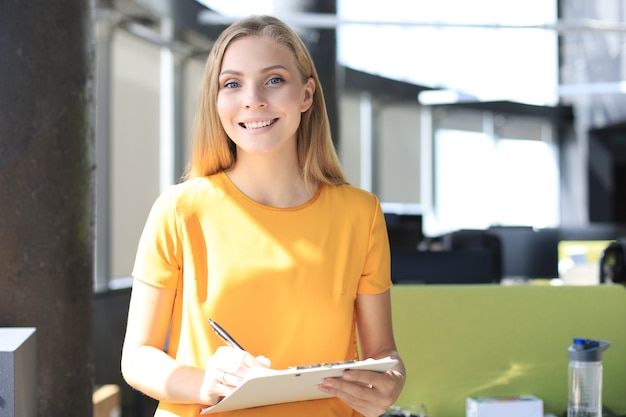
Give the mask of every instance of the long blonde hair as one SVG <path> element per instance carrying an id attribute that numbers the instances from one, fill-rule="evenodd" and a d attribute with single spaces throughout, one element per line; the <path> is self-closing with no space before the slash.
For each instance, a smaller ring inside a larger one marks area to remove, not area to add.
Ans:
<path id="1" fill-rule="evenodd" d="M 218 79 L 223 57 L 227 48 L 233 41 L 249 36 L 267 36 L 285 47 L 294 54 L 297 67 L 304 83 L 309 78 L 313 78 L 316 86 L 311 107 L 303 114 L 297 133 L 297 155 L 305 183 L 343 184 L 347 183 L 332 141 L 329 122 L 321 84 L 310 54 L 298 35 L 281 20 L 270 16 L 254 16 L 237 21 L 222 32 L 213 46 L 206 63 L 201 89 L 196 111 L 191 160 L 185 178 L 191 178 L 210 175 L 227 170 L 234 165 L 237 157 L 235 143 L 228 138 L 218 116 L 217 107 Z"/>

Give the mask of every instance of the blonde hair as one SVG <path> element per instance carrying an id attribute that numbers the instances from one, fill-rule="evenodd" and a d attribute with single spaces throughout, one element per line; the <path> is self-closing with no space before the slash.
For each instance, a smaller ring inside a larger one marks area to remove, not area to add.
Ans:
<path id="1" fill-rule="evenodd" d="M 300 167 L 306 183 L 342 184 L 347 183 L 332 141 L 327 111 L 319 78 L 311 57 L 308 51 L 298 35 L 281 20 L 270 16 L 254 16 L 237 21 L 223 31 L 213 45 L 206 64 L 196 111 L 191 160 L 185 178 L 191 178 L 210 175 L 227 170 L 234 165 L 237 157 L 235 144 L 227 135 L 219 119 L 217 109 L 218 78 L 225 52 L 231 43 L 238 39 L 249 36 L 267 36 L 292 52 L 303 82 L 312 78 L 316 86 L 311 107 L 303 114 L 297 133 L 297 154 Z"/>

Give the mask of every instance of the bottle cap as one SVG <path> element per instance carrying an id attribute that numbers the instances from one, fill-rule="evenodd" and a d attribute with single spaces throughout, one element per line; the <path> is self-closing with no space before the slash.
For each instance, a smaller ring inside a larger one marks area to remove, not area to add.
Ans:
<path id="1" fill-rule="evenodd" d="M 610 342 L 601 340 L 597 341 L 589 339 L 577 338 L 573 338 L 573 345 L 568 348 L 568 354 L 569 360 L 585 362 L 597 362 L 602 361 L 602 353 L 610 347 Z"/>

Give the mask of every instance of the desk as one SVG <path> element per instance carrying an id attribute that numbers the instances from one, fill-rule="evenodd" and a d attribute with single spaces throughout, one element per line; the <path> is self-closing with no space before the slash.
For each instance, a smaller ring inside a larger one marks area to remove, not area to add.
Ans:
<path id="1" fill-rule="evenodd" d="M 464 416 L 466 397 L 526 394 L 534 395 L 544 400 L 544 412 L 561 415 L 567 406 L 568 366 L 567 350 L 574 337 L 610 340 L 613 345 L 604 353 L 603 404 L 621 415 L 626 413 L 626 396 L 623 389 L 626 375 L 626 288 L 620 285 L 576 286 L 555 286 L 476 284 L 472 285 L 394 285 L 391 291 L 395 338 L 407 369 L 407 383 L 396 405 L 424 404 L 430 414 L 437 417 Z"/>

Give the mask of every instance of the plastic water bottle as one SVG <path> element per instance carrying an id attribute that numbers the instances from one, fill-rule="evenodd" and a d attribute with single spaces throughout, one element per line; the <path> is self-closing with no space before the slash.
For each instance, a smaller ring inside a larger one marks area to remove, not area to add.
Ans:
<path id="1" fill-rule="evenodd" d="M 586 339 L 574 338 L 573 345 L 568 348 L 569 366 L 569 379 L 568 404 L 567 417 L 602 417 L 602 354 L 611 344 L 607 341 L 598 341 Z"/>

